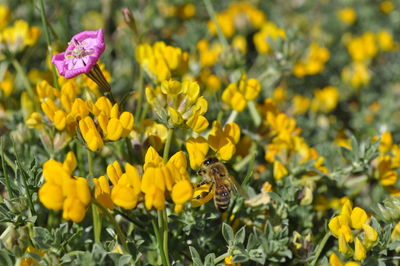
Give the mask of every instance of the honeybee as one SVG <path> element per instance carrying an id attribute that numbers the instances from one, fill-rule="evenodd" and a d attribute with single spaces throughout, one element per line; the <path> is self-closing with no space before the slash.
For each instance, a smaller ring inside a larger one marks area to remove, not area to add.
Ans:
<path id="1" fill-rule="evenodd" d="M 197 173 L 197 174 L 203 177 L 203 181 L 196 186 L 199 187 L 205 184 L 210 184 L 210 187 L 208 191 L 203 192 L 195 198 L 198 199 L 204 198 L 214 189 L 214 203 L 216 208 L 221 212 L 225 212 L 229 207 L 230 201 L 232 194 L 237 192 L 240 187 L 238 184 L 229 173 L 225 165 L 216 158 L 214 157 L 205 159 Z"/>

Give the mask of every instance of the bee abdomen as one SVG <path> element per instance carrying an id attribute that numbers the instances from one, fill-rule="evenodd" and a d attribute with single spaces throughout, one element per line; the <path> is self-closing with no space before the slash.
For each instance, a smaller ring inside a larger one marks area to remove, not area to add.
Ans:
<path id="1" fill-rule="evenodd" d="M 229 191 L 225 188 L 217 190 L 216 189 L 215 198 L 215 204 L 217 208 L 220 212 L 225 212 L 229 206 L 230 200 L 230 195 Z"/>

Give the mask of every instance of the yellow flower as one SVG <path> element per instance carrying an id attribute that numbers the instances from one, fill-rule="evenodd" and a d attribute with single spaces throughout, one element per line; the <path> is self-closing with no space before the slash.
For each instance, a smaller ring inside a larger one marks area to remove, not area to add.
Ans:
<path id="1" fill-rule="evenodd" d="M 4 4 L 0 4 L 0 30 L 4 28 L 7 24 L 10 17 L 11 12 L 10 12 L 9 8 L 5 5 Z"/>
<path id="2" fill-rule="evenodd" d="M 365 224 L 368 218 L 368 217 L 365 211 L 362 209 L 358 207 L 357 207 L 353 209 L 351 213 L 351 226 L 355 229 L 361 229 L 363 225 L 364 224 Z"/>
<path id="3" fill-rule="evenodd" d="M 362 227 L 364 231 L 365 235 L 364 236 L 364 240 L 363 245 L 364 245 L 366 249 L 368 249 L 376 242 L 378 238 L 378 234 L 376 230 L 372 227 L 367 224 L 363 224 Z"/>
<path id="4" fill-rule="evenodd" d="M 117 162 L 119 161 L 114 161 L 113 163 L 108 165 L 106 170 L 107 174 L 107 175 L 114 186 L 116 186 L 117 185 L 119 180 L 122 175 L 123 174 L 119 163 Z"/>
<path id="5" fill-rule="evenodd" d="M 273 167 L 273 174 L 275 179 L 278 180 L 282 179 L 282 178 L 288 174 L 288 172 L 284 165 L 280 162 L 279 161 L 275 161 Z"/>
<path id="6" fill-rule="evenodd" d="M 362 261 L 366 258 L 366 250 L 360 240 L 359 240 L 357 236 L 355 240 L 355 245 L 354 258 L 355 260 Z"/>
<path id="7" fill-rule="evenodd" d="M 191 204 L 193 208 L 199 207 L 200 206 L 206 203 L 212 199 L 214 195 L 214 190 L 211 186 L 211 184 L 205 184 L 198 187 L 195 187 L 195 189 L 193 195 L 193 199 L 191 200 Z M 200 195 L 204 195 L 202 194 L 207 193 L 205 197 L 201 196 Z M 197 198 L 199 196 L 201 197 L 198 200 Z"/>
<path id="8" fill-rule="evenodd" d="M 218 158 L 225 161 L 230 160 L 234 154 L 236 150 L 235 146 L 238 142 L 240 138 L 240 129 L 238 125 L 234 122 L 228 123 L 222 131 L 221 124 L 217 121 L 213 121 L 213 127 L 209 134 L 208 139 L 208 143 L 210 148 L 215 151 Z"/>
<path id="9" fill-rule="evenodd" d="M 388 155 L 382 155 L 378 157 L 378 176 L 380 181 L 383 186 L 387 186 L 394 185 L 397 181 L 398 176 L 396 171 L 392 170 L 392 159 L 393 158 Z"/>
<path id="10" fill-rule="evenodd" d="M 395 45 L 392 34 L 391 35 L 388 31 L 382 30 L 376 34 L 376 38 L 380 49 L 383 51 L 392 51 L 395 46 Z"/>
<path id="11" fill-rule="evenodd" d="M 7 97 L 11 95 L 14 89 L 14 78 L 12 74 L 7 70 L 4 75 L 2 80 L 0 82 L 0 89 L 3 93 L 5 97 Z"/>
<path id="12" fill-rule="evenodd" d="M 38 261 L 35 260 L 35 259 L 28 257 L 30 258 L 22 258 L 21 261 L 20 266 L 24 266 L 39 265 Z M 28 246 L 25 252 L 28 253 L 34 253 L 38 256 L 42 257 L 46 254 L 40 250 L 37 249 L 32 246 Z M 1 9 L 0 10 L 1 13 Z M 1 8 L 1 5 L 0 7 Z"/>
<path id="13" fill-rule="evenodd" d="M 114 205 L 111 198 L 111 193 L 109 184 L 107 179 L 105 176 L 101 176 L 98 178 L 94 178 L 93 181 L 95 186 L 94 189 L 94 196 L 96 200 L 97 201 L 103 206 L 109 209 L 113 209 Z"/>
<path id="14" fill-rule="evenodd" d="M 391 133 L 389 132 L 385 132 L 381 134 L 381 139 L 379 147 L 379 151 L 383 154 L 384 154 L 390 151 L 392 147 L 393 143 L 393 138 Z"/>
<path id="15" fill-rule="evenodd" d="M 310 105 L 311 101 L 310 99 L 301 95 L 297 94 L 295 95 L 294 95 L 292 100 L 293 112 L 296 115 L 300 115 L 305 113 L 308 109 Z"/>
<path id="16" fill-rule="evenodd" d="M 162 122 L 166 124 L 170 127 L 188 127 L 198 133 L 204 130 L 208 127 L 208 120 L 202 115 L 207 112 L 208 104 L 204 97 L 200 96 L 200 87 L 196 82 L 186 81 L 181 82 L 173 80 L 165 80 L 154 90 L 149 87 L 146 88 L 146 95 L 147 99 Z"/>
<path id="17" fill-rule="evenodd" d="M 391 234 L 391 240 L 394 241 L 399 241 L 400 239 L 400 222 L 398 222 L 395 226 Z"/>
<path id="18" fill-rule="evenodd" d="M 147 209 L 151 209 L 153 206 L 159 210 L 164 208 L 165 204 L 164 192 L 170 192 L 173 199 L 177 204 L 176 211 L 179 212 L 182 208 L 183 203 L 191 199 L 192 193 L 188 187 L 189 181 L 189 175 L 187 172 L 187 162 L 183 152 L 177 152 L 171 157 L 167 163 L 164 163 L 162 159 L 154 148 L 150 147 L 147 151 L 145 157 L 144 171 L 141 184 L 141 190 L 145 195 L 145 205 Z M 181 184 L 175 188 L 178 183 Z M 175 192 L 171 192 L 175 189 Z"/>
<path id="19" fill-rule="evenodd" d="M 255 79 L 247 79 L 247 75 L 243 74 L 238 84 L 234 83 L 229 84 L 227 88 L 224 91 L 222 95 L 222 99 L 230 108 L 239 112 L 243 111 L 246 106 L 248 101 L 254 100 L 259 94 L 261 90 L 261 85 L 259 81 Z"/>
<path id="20" fill-rule="evenodd" d="M 324 68 L 324 66 L 329 59 L 330 53 L 328 49 L 321 47 L 316 43 L 311 43 L 309 47 L 305 56 L 293 66 L 293 73 L 296 77 L 300 78 L 309 75 L 314 75 L 320 73 Z"/>
<path id="21" fill-rule="evenodd" d="M 93 151 L 95 151 L 104 146 L 104 143 L 96 127 L 92 118 L 88 116 L 83 119 L 79 121 L 79 126 L 82 136 L 87 144 L 89 149 Z"/>
<path id="22" fill-rule="evenodd" d="M 1 33 L 0 39 L 8 49 L 11 53 L 16 53 L 22 50 L 27 46 L 31 46 L 36 43 L 39 38 L 40 34 L 40 30 L 37 26 L 30 27 L 26 21 L 22 20 L 15 20 L 14 25 L 3 29 Z"/>
<path id="23" fill-rule="evenodd" d="M 86 207 L 90 202 L 90 192 L 88 184 L 85 178 L 79 177 L 75 179 L 69 179 L 70 184 L 68 189 L 66 198 L 63 205 L 63 218 L 67 220 L 71 220 L 78 223 L 82 221 L 85 216 L 86 211 Z"/>
<path id="24" fill-rule="evenodd" d="M 164 42 L 156 42 L 152 46 L 146 43 L 138 46 L 136 50 L 136 57 L 141 66 L 142 66 L 151 77 L 153 77 L 159 81 L 163 81 L 171 78 L 173 74 L 180 74 L 185 72 L 188 67 L 188 52 L 183 52 L 180 48 L 166 45 Z"/>
<path id="25" fill-rule="evenodd" d="M 352 250 L 350 246 L 349 246 L 347 241 L 345 237 L 345 234 L 341 231 L 340 230 L 338 239 L 339 241 L 339 252 L 340 252 L 346 256 L 350 254 L 351 254 Z"/>
<path id="26" fill-rule="evenodd" d="M 380 9 L 383 13 L 387 14 L 393 11 L 394 9 L 394 5 L 392 1 L 387 0 L 380 3 Z"/>
<path id="27" fill-rule="evenodd" d="M 331 266 L 343 266 L 343 264 L 339 258 L 336 254 L 336 253 L 333 252 L 329 257 L 329 262 Z"/>
<path id="28" fill-rule="evenodd" d="M 320 111 L 324 113 L 327 113 L 333 110 L 337 105 L 339 98 L 339 93 L 336 87 L 331 86 L 327 86 L 322 89 L 318 89 L 314 91 L 314 98 L 312 101 L 311 105 L 311 109 L 315 112 Z"/>
<path id="29" fill-rule="evenodd" d="M 255 34 L 254 33 L 253 41 L 256 47 L 257 51 L 261 54 L 265 54 L 271 52 L 271 48 L 269 39 L 275 40 L 276 39 L 281 39 L 285 40 L 286 38 L 286 34 L 283 28 L 280 28 L 275 24 L 271 22 L 266 22 L 262 27 L 260 31 Z"/>
<path id="30" fill-rule="evenodd" d="M 193 189 L 191 183 L 187 180 L 182 180 L 180 181 L 174 185 L 171 193 L 171 197 L 174 202 L 176 203 L 175 210 L 176 213 L 180 213 L 182 209 L 184 203 L 192 199 L 193 193 Z"/>
<path id="31" fill-rule="evenodd" d="M 337 15 L 340 19 L 342 21 L 346 24 L 348 25 L 352 25 L 356 20 L 357 19 L 357 15 L 354 9 L 349 7 L 341 9 L 337 13 Z"/>
<path id="32" fill-rule="evenodd" d="M 354 88 L 358 88 L 369 83 L 371 76 L 370 72 L 366 64 L 362 63 L 354 62 L 352 65 L 345 67 L 342 72 L 342 76 L 343 80 L 350 83 Z"/>
<path id="33" fill-rule="evenodd" d="M 120 178 L 118 179 L 118 183 L 112 188 L 111 195 L 112 201 L 117 205 L 126 209 L 133 209 L 136 205 L 138 200 L 138 196 L 140 193 L 141 183 L 140 179 L 139 174 L 136 168 L 128 163 L 126 163 L 125 166 L 126 173 L 122 174 Z"/>
<path id="34" fill-rule="evenodd" d="M 25 122 L 29 128 L 35 128 L 39 129 L 43 127 L 43 123 L 41 114 L 37 112 L 33 112 Z"/>
<path id="35" fill-rule="evenodd" d="M 349 53 L 354 61 L 358 62 L 371 59 L 375 56 L 378 50 L 377 47 L 375 35 L 371 32 L 366 32 L 362 35 L 351 39 L 347 46 L 347 49 Z"/>

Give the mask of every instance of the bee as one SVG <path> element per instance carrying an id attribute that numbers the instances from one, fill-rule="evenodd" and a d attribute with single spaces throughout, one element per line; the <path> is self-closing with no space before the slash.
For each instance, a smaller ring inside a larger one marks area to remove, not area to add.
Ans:
<path id="1" fill-rule="evenodd" d="M 225 212 L 229 206 L 232 194 L 236 193 L 240 187 L 234 178 L 230 176 L 226 166 L 215 157 L 205 159 L 197 173 L 197 174 L 203 177 L 203 181 L 196 186 L 199 187 L 206 184 L 210 184 L 210 188 L 209 191 L 202 192 L 201 194 L 196 197 L 196 199 L 204 198 L 214 189 L 214 203 L 216 208 L 221 212 Z"/>

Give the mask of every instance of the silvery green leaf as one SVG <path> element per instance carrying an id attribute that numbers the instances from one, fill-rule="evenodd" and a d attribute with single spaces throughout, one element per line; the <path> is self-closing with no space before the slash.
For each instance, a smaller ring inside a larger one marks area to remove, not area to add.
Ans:
<path id="1" fill-rule="evenodd" d="M 207 266 L 214 266 L 215 264 L 214 262 L 215 258 L 215 254 L 213 253 L 208 254 L 205 258 L 204 265 Z"/>
<path id="2" fill-rule="evenodd" d="M 240 229 L 239 229 L 235 235 L 235 243 L 238 244 L 238 243 L 243 244 L 245 239 L 245 226 L 244 226 Z"/>
<path id="3" fill-rule="evenodd" d="M 232 262 L 237 263 L 241 263 L 246 262 L 250 259 L 249 258 L 246 254 L 236 254 L 238 255 L 234 255 L 231 260 Z"/>
<path id="4" fill-rule="evenodd" d="M 234 239 L 234 235 L 233 230 L 230 225 L 229 225 L 225 223 L 223 223 L 222 226 L 222 234 L 227 243 L 230 244 Z"/>

